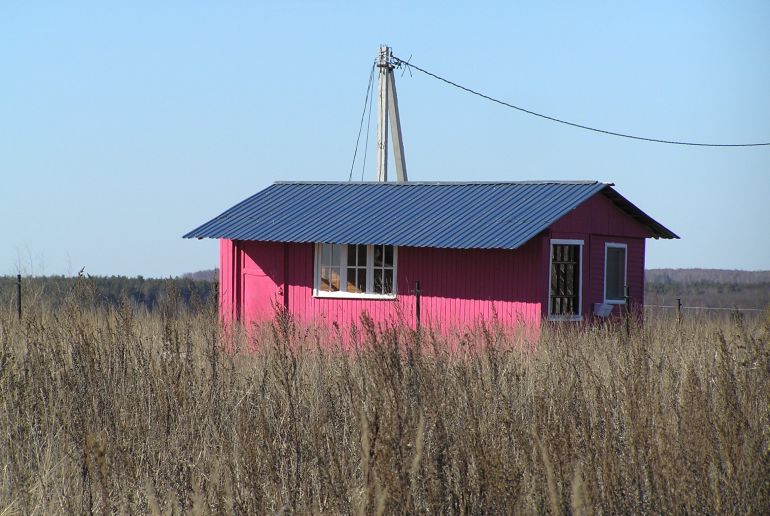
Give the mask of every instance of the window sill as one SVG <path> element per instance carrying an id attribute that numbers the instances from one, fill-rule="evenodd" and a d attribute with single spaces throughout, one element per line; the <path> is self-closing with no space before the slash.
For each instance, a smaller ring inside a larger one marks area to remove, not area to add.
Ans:
<path id="1" fill-rule="evenodd" d="M 625 300 L 604 300 L 603 302 L 604 304 L 621 305 L 626 305 Z"/>
<path id="2" fill-rule="evenodd" d="M 396 294 L 388 294 L 360 293 L 338 292 L 325 292 L 313 291 L 313 298 L 326 299 L 339 299 L 362 300 L 396 300 Z"/>
<path id="3" fill-rule="evenodd" d="M 552 321 L 567 321 L 578 322 L 583 321 L 583 315 L 565 316 L 549 315 L 547 320 Z"/>

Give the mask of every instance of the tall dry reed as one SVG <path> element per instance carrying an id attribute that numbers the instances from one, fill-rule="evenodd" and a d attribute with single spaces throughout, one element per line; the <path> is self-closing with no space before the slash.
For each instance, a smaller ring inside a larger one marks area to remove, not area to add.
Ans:
<path id="1" fill-rule="evenodd" d="M 545 326 L 534 350 L 498 328 L 479 328 L 468 333 L 451 337 L 415 333 L 400 325 L 377 328 L 364 318 L 359 330 L 361 346 L 349 353 L 336 347 L 334 334 L 299 326 L 284 315 L 250 336 L 232 330 L 225 346 L 212 308 L 189 313 L 175 307 L 172 299 L 154 316 L 124 305 L 117 309 L 90 309 L 87 294 L 76 294 L 58 310 L 32 310 L 18 323 L 12 310 L 0 314 L 0 514 L 147 513 L 155 514 L 370 513 L 734 513 L 763 512 L 770 508 L 770 325 L 768 320 L 690 320 L 648 319 L 643 327 L 599 327 Z M 256 347 L 257 353 L 240 353 L 232 347 Z"/>

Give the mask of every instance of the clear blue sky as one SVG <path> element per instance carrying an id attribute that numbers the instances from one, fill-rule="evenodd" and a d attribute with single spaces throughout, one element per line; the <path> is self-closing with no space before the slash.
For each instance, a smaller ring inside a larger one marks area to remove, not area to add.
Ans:
<path id="1" fill-rule="evenodd" d="M 586 124 L 653 137 L 714 142 L 770 141 L 770 2 L 505 2 L 458 7 L 444 2 L 323 3 L 319 2 L 219 2 L 41 3 L 29 1 L 0 3 L 0 273 L 75 274 L 83 265 L 90 274 L 166 276 L 217 266 L 218 248 L 214 241 L 181 240 L 180 235 L 276 180 L 347 180 L 370 67 L 380 43 L 389 43 L 397 55 L 454 80 L 525 107 Z M 678 241 L 649 241 L 647 267 L 770 269 L 770 148 L 720 149 L 678 147 L 623 140 L 562 126 L 493 105 L 418 74 L 397 78 L 409 176 L 413 180 L 596 179 L 615 182 L 620 193 L 683 237 Z M 371 140 L 365 178 L 375 177 Z"/>

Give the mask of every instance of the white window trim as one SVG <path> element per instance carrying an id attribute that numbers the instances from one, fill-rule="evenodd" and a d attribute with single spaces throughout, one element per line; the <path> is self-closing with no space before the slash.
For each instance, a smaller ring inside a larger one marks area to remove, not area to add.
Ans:
<path id="1" fill-rule="evenodd" d="M 605 243 L 604 264 L 604 271 L 603 292 L 604 304 L 623 305 L 626 303 L 625 299 L 621 300 L 609 300 L 606 298 L 607 278 L 607 264 L 608 248 L 620 248 L 624 249 L 624 270 L 623 287 L 627 286 L 627 272 L 628 253 L 627 244 L 623 243 L 607 242 Z"/>
<path id="2" fill-rule="evenodd" d="M 548 314 L 547 319 L 551 321 L 583 321 L 582 309 L 583 287 L 582 288 L 584 257 L 583 259 L 584 240 L 568 239 L 550 239 L 549 246 L 548 276 L 547 295 L 547 310 Z M 579 245 L 579 250 L 580 260 L 578 265 L 579 273 L 578 311 L 577 315 L 568 316 L 560 315 L 554 315 L 550 314 L 551 306 L 550 298 L 551 294 L 553 252 L 553 245 Z"/>
<path id="3" fill-rule="evenodd" d="M 355 299 L 384 300 L 394 300 L 397 296 L 398 246 L 393 246 L 393 294 L 379 294 L 371 292 L 373 290 L 374 274 L 374 245 L 367 245 L 367 262 L 366 266 L 367 276 L 367 284 L 366 288 L 368 292 L 360 293 L 354 293 L 345 291 L 329 292 L 320 289 L 320 271 L 321 249 L 322 243 L 316 243 L 314 250 L 314 280 L 313 297 L 320 298 Z M 347 285 L 347 246 L 356 244 L 335 244 L 345 246 L 345 252 L 341 253 L 340 268 L 340 286 Z"/>

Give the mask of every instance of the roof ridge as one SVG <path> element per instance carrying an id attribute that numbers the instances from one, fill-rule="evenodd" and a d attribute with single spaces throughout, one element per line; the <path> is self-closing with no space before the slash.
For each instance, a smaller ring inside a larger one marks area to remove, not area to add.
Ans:
<path id="1" fill-rule="evenodd" d="M 516 185 L 559 184 L 589 185 L 596 184 L 604 184 L 611 187 L 613 183 L 594 180 L 523 180 L 521 181 L 418 181 L 396 182 L 362 181 L 276 181 L 272 184 L 291 185 L 291 184 L 302 185 L 376 185 L 399 186 L 447 186 L 470 185 Z"/>

